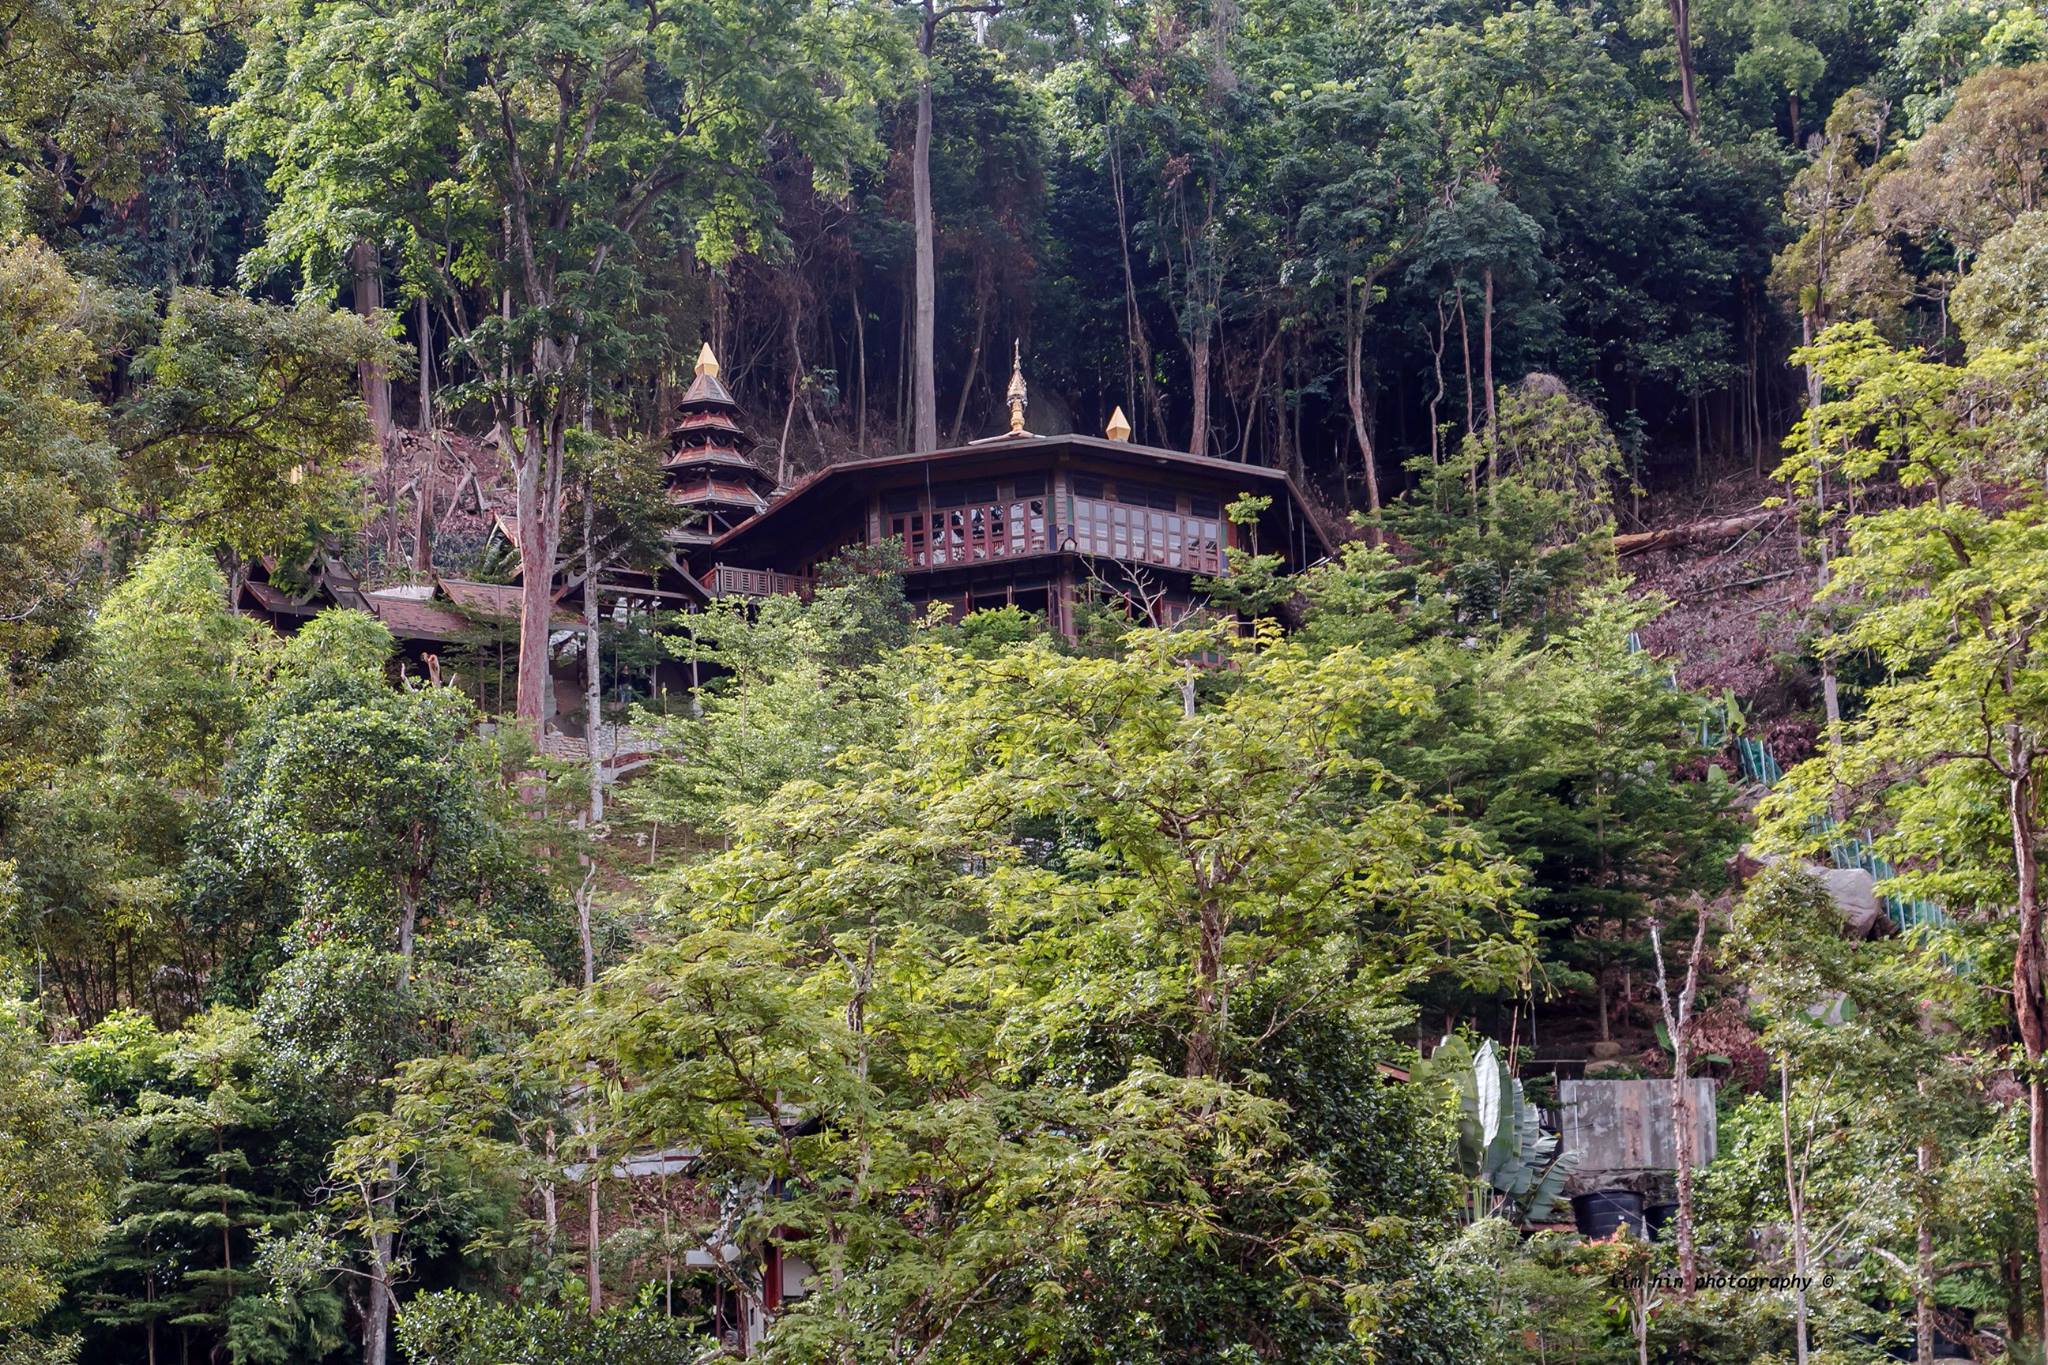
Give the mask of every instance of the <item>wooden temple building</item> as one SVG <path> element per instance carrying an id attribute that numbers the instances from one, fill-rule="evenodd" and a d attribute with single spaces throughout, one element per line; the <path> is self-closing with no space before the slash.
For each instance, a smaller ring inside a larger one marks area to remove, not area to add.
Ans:
<path id="1" fill-rule="evenodd" d="M 1009 604 L 1044 615 L 1053 628 L 1072 635 L 1080 601 L 1106 601 L 1154 624 L 1167 625 L 1202 603 L 1201 580 L 1228 575 L 1234 555 L 1276 553 L 1295 571 L 1330 553 L 1332 547 L 1300 489 L 1280 470 L 1136 444 L 1119 409 L 1103 437 L 1035 434 L 1026 427 L 1028 390 L 1018 363 L 1008 384 L 1008 429 L 962 447 L 836 463 L 785 489 L 749 457 L 753 445 L 708 344 L 671 425 L 662 469 L 669 498 L 687 512 L 657 565 L 602 570 L 597 591 L 605 618 L 697 611 L 714 599 L 808 592 L 823 565 L 850 547 L 899 544 L 907 594 L 914 605 L 943 602 L 959 613 Z M 459 682 L 490 710 L 509 709 L 507 688 L 521 589 L 516 569 L 501 583 L 432 572 L 414 584 L 366 591 L 337 557 L 322 555 L 285 573 L 269 562 L 249 565 L 236 590 L 238 608 L 289 633 L 326 606 L 354 607 L 382 619 L 397 639 L 409 667 Z M 556 566 L 555 700 L 548 729 L 573 742 L 591 733 L 582 706 L 581 565 L 566 559 Z M 696 681 L 686 667 L 668 662 L 648 665 L 643 692 L 682 694 Z M 1254 526 L 1239 526 L 1225 514 L 1231 503 L 1248 494 L 1269 500 Z M 493 525 L 501 562 L 516 562 L 517 521 L 501 514 Z"/>
<path id="2" fill-rule="evenodd" d="M 713 596 L 805 592 L 822 564 L 852 546 L 900 544 L 907 593 L 914 603 L 946 602 L 961 613 L 1012 604 L 1044 615 L 1055 629 L 1072 634 L 1075 605 L 1084 598 L 1113 598 L 1164 626 L 1201 602 L 1200 579 L 1226 576 L 1232 556 L 1253 549 L 1280 555 L 1297 570 L 1332 550 L 1301 492 L 1283 471 L 1133 444 L 1120 409 L 1103 437 L 1036 435 L 1024 426 L 1028 392 L 1020 368 L 1012 368 L 1009 430 L 961 447 L 836 464 L 816 473 L 692 553 L 695 574 Z M 1247 494 L 1271 499 L 1255 528 L 1239 527 L 1225 515 L 1228 505 Z"/>

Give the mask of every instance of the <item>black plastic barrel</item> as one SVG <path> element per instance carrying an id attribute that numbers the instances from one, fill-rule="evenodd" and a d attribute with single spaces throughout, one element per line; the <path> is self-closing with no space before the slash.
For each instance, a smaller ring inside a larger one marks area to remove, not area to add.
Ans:
<path id="1" fill-rule="evenodd" d="M 1649 1238 L 1653 1241 L 1663 1241 L 1669 1228 L 1677 1213 L 1678 1207 L 1676 1202 L 1661 1201 L 1648 1204 L 1643 1211 L 1645 1224 Z"/>
<path id="2" fill-rule="evenodd" d="M 1617 1189 L 1599 1191 L 1575 1197 L 1571 1201 L 1576 1225 L 1582 1234 L 1595 1240 L 1609 1238 L 1620 1226 L 1627 1225 L 1633 1235 L 1640 1238 L 1646 1235 L 1643 1198 L 1635 1192 Z"/>

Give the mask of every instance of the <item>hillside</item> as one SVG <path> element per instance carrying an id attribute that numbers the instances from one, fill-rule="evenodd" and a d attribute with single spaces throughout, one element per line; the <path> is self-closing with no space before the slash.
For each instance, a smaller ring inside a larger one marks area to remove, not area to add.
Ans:
<path id="1" fill-rule="evenodd" d="M 714 1365 L 1823 1365 L 2040 1360 L 2048 1334 L 2048 936 L 2040 874 L 2048 776 L 2048 9 L 1974 0 L 1610 7 L 1576 0 L 1117 0 L 1109 4 L 429 0 L 0 1 L 0 1365 Z"/>

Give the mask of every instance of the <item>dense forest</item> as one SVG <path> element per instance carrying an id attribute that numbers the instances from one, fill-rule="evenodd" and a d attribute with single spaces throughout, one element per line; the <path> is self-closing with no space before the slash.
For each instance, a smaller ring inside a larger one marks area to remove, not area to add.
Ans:
<path id="1" fill-rule="evenodd" d="M 634 1365 L 727 1359 L 908 1365 L 2042 1360 L 2048 1322 L 2048 938 L 2040 874 L 2048 769 L 2048 10 L 1993 0 L 1149 0 L 566 0 L 0 0 L 0 1365 Z M 1288 473 L 1335 550 L 1293 561 L 1258 542 L 1263 497 L 1229 503 L 1229 564 L 1170 622 L 1111 592 L 1067 620 L 918 599 L 898 543 L 847 552 L 794 592 L 599 619 L 598 564 L 657 569 L 680 524 L 655 475 L 678 401 L 708 343 L 776 487 L 851 460 L 953 447 L 997 432 L 1016 366 L 1036 433 L 1100 433 L 1120 410 L 1139 444 Z M 236 609 L 253 574 L 288 588 L 325 563 L 369 585 L 416 584 L 453 564 L 517 602 L 492 689 L 343 604 L 286 633 Z M 1564 1085 L 1635 1081 L 1673 1155 L 1627 1195 L 1664 1212 L 1594 1231 L 1566 1209 L 1586 1157 L 1559 1128 Z M 549 657 L 588 633 L 590 724 L 631 728 L 647 760 L 623 781 L 546 743 Z M 686 693 L 653 688 L 657 661 L 688 664 Z"/>

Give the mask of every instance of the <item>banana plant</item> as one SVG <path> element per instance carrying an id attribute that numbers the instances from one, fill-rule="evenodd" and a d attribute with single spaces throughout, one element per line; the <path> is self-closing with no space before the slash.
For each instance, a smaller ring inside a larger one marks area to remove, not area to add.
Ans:
<path id="1" fill-rule="evenodd" d="M 1523 1087 L 1492 1040 L 1483 1041 L 1475 1052 L 1463 1038 L 1447 1037 L 1421 1066 L 1420 1080 L 1457 1100 L 1456 1163 L 1471 1192 L 1469 1211 L 1474 1218 L 1495 1214 L 1525 1223 L 1549 1221 L 1556 1213 L 1567 1181 L 1579 1164 L 1578 1154 L 1564 1150 L 1560 1136 L 1542 1130 L 1539 1110 L 1526 1099 Z"/>

